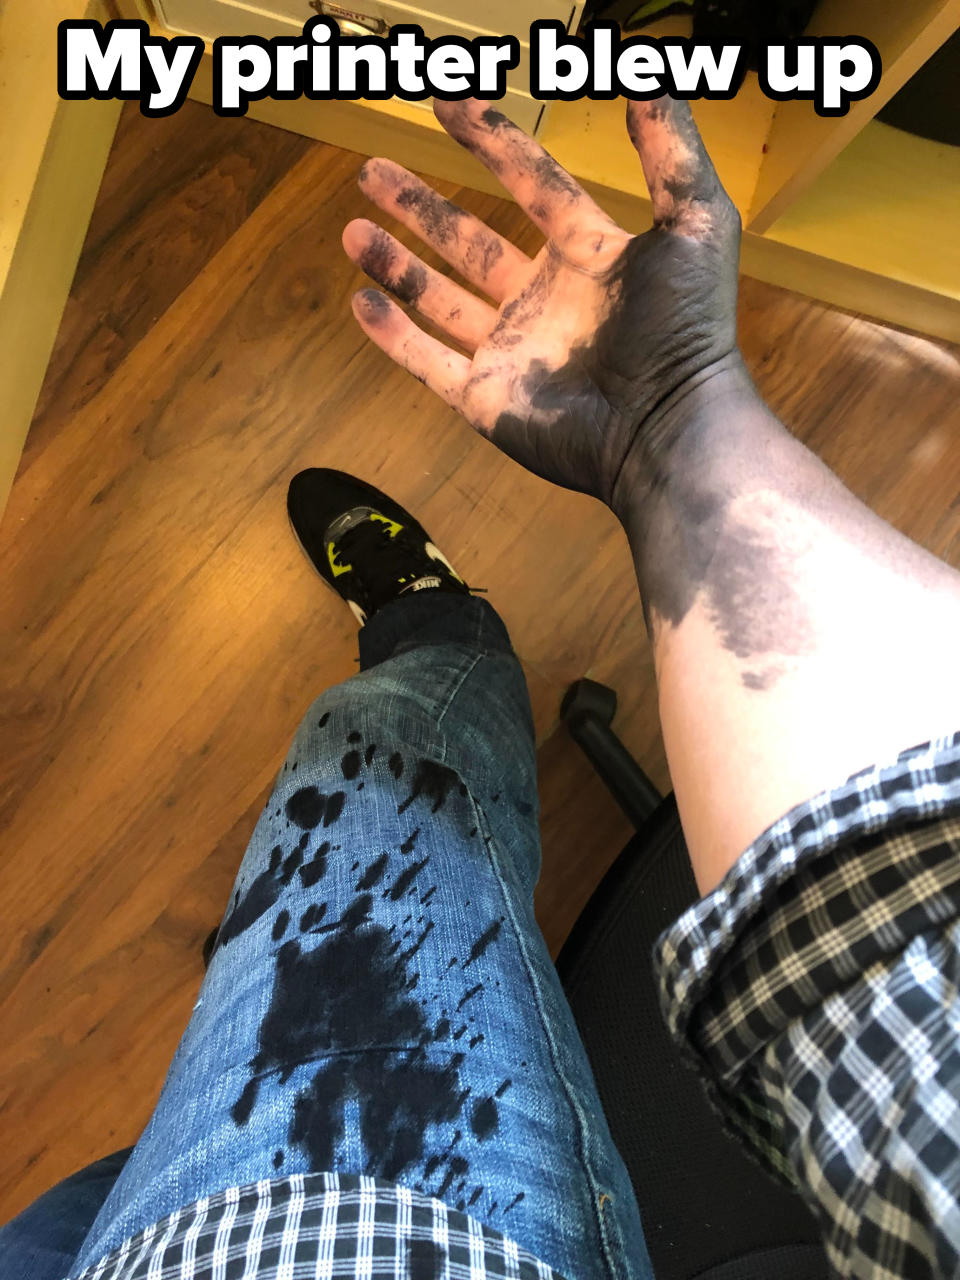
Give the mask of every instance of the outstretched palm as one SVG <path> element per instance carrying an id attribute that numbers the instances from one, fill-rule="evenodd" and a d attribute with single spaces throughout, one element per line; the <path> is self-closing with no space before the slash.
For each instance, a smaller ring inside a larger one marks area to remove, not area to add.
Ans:
<path id="1" fill-rule="evenodd" d="M 394 304 L 374 289 L 355 294 L 354 311 L 366 334 L 518 462 L 549 479 L 615 503 L 617 485 L 629 458 L 648 470 L 680 417 L 687 418 L 717 372 L 736 366 L 735 311 L 739 221 L 701 144 L 686 104 L 665 99 L 628 106 L 628 128 L 643 163 L 654 206 L 654 228 L 634 237 L 615 224 L 540 146 L 484 102 L 437 104 L 437 114 L 449 133 L 490 167 L 548 238 L 532 259 L 398 165 L 378 158 L 364 166 L 359 183 L 370 199 L 411 229 L 497 304 L 496 308 L 425 265 L 387 233 L 364 219 L 350 223 L 343 234 L 346 251 L 371 277 L 448 334 L 469 357 L 426 335 Z"/>

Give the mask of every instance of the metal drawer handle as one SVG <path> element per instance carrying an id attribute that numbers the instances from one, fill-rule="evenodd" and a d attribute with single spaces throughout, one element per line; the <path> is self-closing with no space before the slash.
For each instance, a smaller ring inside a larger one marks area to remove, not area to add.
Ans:
<path id="1" fill-rule="evenodd" d="M 344 7 L 328 0 L 309 0 L 310 6 L 321 16 L 328 17 L 336 22 L 342 35 L 350 37 L 356 37 L 373 35 L 384 36 L 389 32 L 389 25 L 384 19 L 364 14 Z"/>

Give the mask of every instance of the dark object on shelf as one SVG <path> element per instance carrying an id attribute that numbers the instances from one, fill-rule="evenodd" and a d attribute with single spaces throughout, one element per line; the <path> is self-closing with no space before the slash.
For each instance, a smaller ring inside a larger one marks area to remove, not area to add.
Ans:
<path id="1" fill-rule="evenodd" d="M 596 5 L 587 4 L 587 18 L 606 18 L 619 21 L 625 33 L 635 33 L 661 18 L 678 14 L 690 14 L 693 22 L 692 37 L 697 43 L 716 44 L 740 44 L 747 48 L 749 69 L 758 70 L 760 50 L 768 44 L 785 42 L 801 36 L 808 26 L 818 0 L 639 0 L 600 0 Z"/>
<path id="2" fill-rule="evenodd" d="M 653 942 L 698 896 L 672 795 L 663 800 L 610 728 L 616 693 L 590 681 L 577 681 L 564 700 L 565 712 L 573 715 L 571 730 L 620 804 L 640 817 L 637 834 L 621 853 L 577 921 L 556 963 L 589 1056 L 610 1127 L 637 1193 L 654 1274 L 660 1280 L 823 1280 L 829 1275 L 817 1223 L 801 1198 L 772 1180 L 723 1130 L 693 1073 L 682 1064 L 661 1017 L 651 961 Z M 631 774 L 643 780 L 624 804 L 624 789 Z M 584 717 L 592 717 L 584 745 Z M 614 762 L 609 775 L 604 762 Z"/>
<path id="3" fill-rule="evenodd" d="M 878 114 L 877 120 L 924 138 L 954 146 L 960 145 L 960 39 L 959 30 L 939 49 Z"/>

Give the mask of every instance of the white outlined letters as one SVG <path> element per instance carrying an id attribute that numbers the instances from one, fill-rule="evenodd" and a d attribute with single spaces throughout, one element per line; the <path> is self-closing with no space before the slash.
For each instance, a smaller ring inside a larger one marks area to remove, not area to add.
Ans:
<path id="1" fill-rule="evenodd" d="M 243 116 L 252 100 L 298 98 L 348 100 L 504 98 L 507 72 L 519 66 L 521 44 L 516 36 L 427 37 L 417 24 L 396 24 L 384 35 L 343 36 L 332 18 L 317 16 L 306 22 L 301 34 L 268 38 L 256 35 L 219 37 L 212 42 L 213 109 L 223 116 Z M 746 52 L 742 46 L 698 44 L 687 38 L 622 37 L 618 24 L 609 20 L 590 21 L 581 34 L 570 36 L 561 21 L 545 18 L 530 25 L 530 93 L 534 99 L 653 99 L 664 94 L 688 100 L 732 98 L 742 82 Z M 58 25 L 58 92 L 65 99 L 134 99 L 146 116 L 166 116 L 182 106 L 205 51 L 200 36 L 152 37 L 147 23 L 139 20 L 65 20 Z M 809 37 L 765 48 L 758 74 L 761 92 L 778 101 L 809 99 L 820 116 L 842 116 L 879 86 L 882 68 L 879 51 L 868 39 L 851 37 Z"/>
<path id="2" fill-rule="evenodd" d="M 760 87 L 766 95 L 776 100 L 801 99 L 813 101 L 817 114 L 827 117 L 847 115 L 851 103 L 867 97 L 878 88 L 882 72 L 882 61 L 878 50 L 869 40 L 852 36 L 843 38 L 813 37 L 803 38 L 788 45 L 769 45 L 759 73 Z"/>
<path id="3" fill-rule="evenodd" d="M 342 36 L 336 24 L 327 17 L 314 17 L 304 25 L 302 37 L 218 37 L 213 44 L 213 108 L 220 115 L 244 115 L 250 102 L 267 97 L 282 99 L 304 96 L 318 100 L 383 100 L 395 97 L 415 102 L 433 96 L 453 101 L 473 96 L 500 100 L 506 91 L 506 72 L 519 64 L 519 42 L 515 36 L 441 37 L 430 40 L 416 24 L 395 24 L 386 36 Z"/>
<path id="4" fill-rule="evenodd" d="M 144 21 L 113 20 L 102 27 L 92 20 L 64 20 L 58 24 L 58 94 L 66 100 L 107 99 L 139 99 L 141 113 L 146 116 L 164 116 L 175 112 L 183 103 L 203 54 L 204 42 L 198 37 L 152 37 Z"/>
<path id="5" fill-rule="evenodd" d="M 551 18 L 531 23 L 531 96 L 542 100 L 591 98 L 606 99 L 622 96 L 641 100 L 657 97 L 665 92 L 682 99 L 728 99 L 734 94 L 745 55 L 741 45 L 710 46 L 696 45 L 689 39 L 632 37 L 622 41 L 618 24 L 607 19 L 588 23 L 581 35 L 569 37 L 563 24 Z"/>

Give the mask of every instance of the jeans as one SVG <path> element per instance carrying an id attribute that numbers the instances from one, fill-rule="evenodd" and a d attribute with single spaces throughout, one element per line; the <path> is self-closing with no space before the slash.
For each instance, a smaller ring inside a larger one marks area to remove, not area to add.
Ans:
<path id="1" fill-rule="evenodd" d="M 651 1274 L 634 1194 L 608 1130 L 585 1053 L 533 914 L 533 892 L 539 869 L 535 748 L 527 689 L 504 627 L 488 603 L 430 590 L 386 605 L 360 632 L 361 673 L 323 694 L 306 715 L 247 848 L 198 999 L 149 1124 L 97 1212 L 71 1270 L 89 1266 L 130 1234 L 207 1193 L 277 1175 L 313 1171 L 369 1174 L 408 1184 L 468 1212 L 569 1277 L 648 1278 Z M 0 1272 L 15 1275 L 4 1251 L 20 1217 L 0 1234 Z"/>

